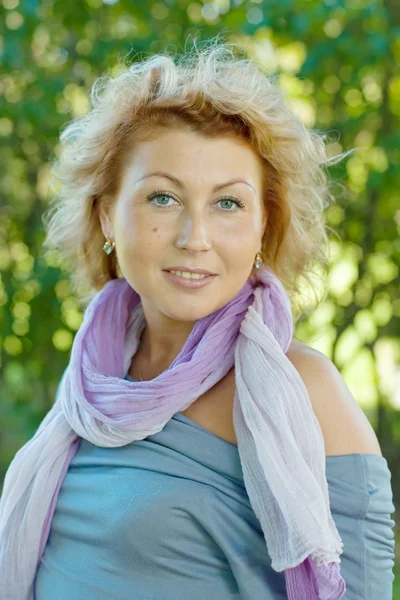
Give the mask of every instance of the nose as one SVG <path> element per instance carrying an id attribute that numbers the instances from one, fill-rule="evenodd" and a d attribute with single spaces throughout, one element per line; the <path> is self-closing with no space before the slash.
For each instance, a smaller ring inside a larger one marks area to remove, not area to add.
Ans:
<path id="1" fill-rule="evenodd" d="M 184 248 L 192 252 L 207 250 L 211 248 L 211 242 L 205 216 L 198 211 L 193 214 L 186 214 L 182 213 L 182 218 L 179 225 L 179 232 L 176 244 L 178 248 Z"/>

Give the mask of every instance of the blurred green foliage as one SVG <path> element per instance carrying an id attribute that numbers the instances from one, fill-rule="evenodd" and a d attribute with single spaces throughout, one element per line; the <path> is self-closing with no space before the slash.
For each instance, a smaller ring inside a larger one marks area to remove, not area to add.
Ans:
<path id="1" fill-rule="evenodd" d="M 83 317 L 58 258 L 44 258 L 42 215 L 49 202 L 48 176 L 51 159 L 58 153 L 57 138 L 65 122 L 88 111 L 87 93 L 95 79 L 105 72 L 116 74 L 124 59 L 166 50 L 182 52 L 189 35 L 204 40 L 221 32 L 242 46 L 266 73 L 274 72 L 292 107 L 308 126 L 334 133 L 328 149 L 331 155 L 357 146 L 356 153 L 329 171 L 337 202 L 326 211 L 327 224 L 340 235 L 332 237 L 332 255 L 329 276 L 323 288 L 324 298 L 315 311 L 297 325 L 295 336 L 328 355 L 334 361 L 374 427 L 391 471 L 396 506 L 400 497 L 400 390 L 400 298 L 399 294 L 400 232 L 400 12 L 395 0 L 292 0 L 268 1 L 217 0 L 210 2 L 179 0 L 156 1 L 86 0 L 64 2 L 49 0 L 0 0 L 0 405 L 0 482 L 15 453 L 33 434 L 54 401 L 56 387 L 67 364 L 73 338 Z"/>

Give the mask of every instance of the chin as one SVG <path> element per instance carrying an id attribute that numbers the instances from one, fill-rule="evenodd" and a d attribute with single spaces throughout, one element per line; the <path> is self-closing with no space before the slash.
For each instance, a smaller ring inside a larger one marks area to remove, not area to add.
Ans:
<path id="1" fill-rule="evenodd" d="M 191 298 L 187 302 L 184 300 L 177 302 L 176 299 L 171 299 L 171 311 L 164 301 L 162 307 L 159 302 L 155 302 L 155 303 L 160 311 L 170 318 L 182 322 L 195 322 L 210 315 L 219 308 L 212 305 L 207 306 L 208 303 L 203 298 L 196 301 Z"/>

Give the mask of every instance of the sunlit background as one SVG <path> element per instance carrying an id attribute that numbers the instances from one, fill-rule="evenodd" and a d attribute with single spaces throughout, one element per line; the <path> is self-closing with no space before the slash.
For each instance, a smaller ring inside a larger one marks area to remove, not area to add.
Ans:
<path id="1" fill-rule="evenodd" d="M 85 114 L 89 107 L 88 92 L 95 79 L 105 72 L 115 76 L 127 61 L 162 50 L 182 52 L 188 38 L 206 39 L 220 32 L 244 48 L 265 73 L 274 73 L 277 85 L 285 91 L 293 111 L 310 127 L 331 132 L 330 155 L 356 147 L 357 151 L 329 171 L 336 202 L 326 212 L 326 221 L 331 230 L 331 262 L 328 278 L 319 282 L 321 301 L 315 311 L 299 323 L 294 336 L 330 356 L 374 427 L 391 472 L 395 504 L 398 510 L 400 495 L 400 307 L 399 280 L 400 248 L 400 11 L 395 0 L 263 1 L 217 0 L 213 2 L 98 0 L 0 0 L 0 453 L 0 483 L 15 453 L 33 434 L 53 403 L 57 385 L 68 362 L 71 346 L 83 314 L 71 290 L 68 274 L 56 255 L 44 259 L 42 215 L 50 200 L 48 177 L 50 162 L 59 152 L 57 141 L 61 128 L 74 117 Z M 399 581 L 395 581 L 395 598 L 400 598 Z"/>

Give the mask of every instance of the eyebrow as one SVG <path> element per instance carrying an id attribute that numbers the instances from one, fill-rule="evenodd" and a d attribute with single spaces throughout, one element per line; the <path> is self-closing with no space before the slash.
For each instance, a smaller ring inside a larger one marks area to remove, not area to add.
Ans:
<path id="1" fill-rule="evenodd" d="M 157 176 L 164 177 L 170 180 L 183 190 L 184 185 L 179 179 L 174 176 L 162 171 L 156 171 L 145 175 L 139 179 L 134 182 L 137 183 L 142 180 L 153 176 Z M 225 187 L 237 183 L 243 183 L 247 185 L 256 193 L 255 188 L 248 182 L 242 179 L 235 178 L 224 183 L 215 185 L 211 191 L 215 192 Z"/>

